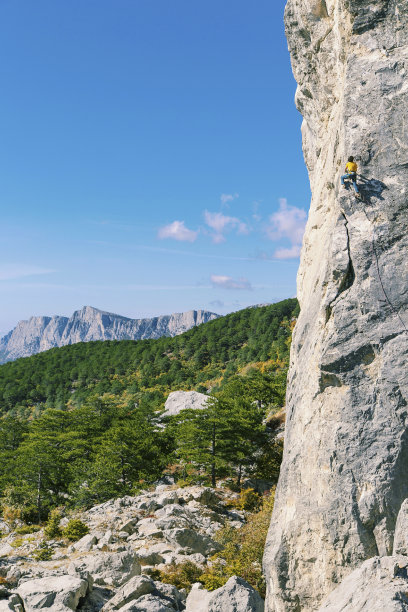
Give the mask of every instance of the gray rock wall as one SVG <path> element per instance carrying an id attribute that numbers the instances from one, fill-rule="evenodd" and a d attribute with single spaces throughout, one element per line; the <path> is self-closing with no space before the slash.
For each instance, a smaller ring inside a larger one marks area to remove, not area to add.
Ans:
<path id="1" fill-rule="evenodd" d="M 408 195 L 408 4 L 399 0 L 289 0 L 284 17 L 294 74 L 298 84 L 296 103 L 304 118 L 302 127 L 304 155 L 311 181 L 312 199 L 297 281 L 301 312 L 293 338 L 287 400 L 287 419 L 284 457 L 264 560 L 268 586 L 266 610 L 277 612 L 318 610 L 320 602 L 346 576 L 367 558 L 392 554 L 396 518 L 402 503 L 408 496 L 408 413 L 407 409 L 408 387 Z M 356 200 L 351 190 L 340 189 L 340 178 L 349 155 L 356 156 L 362 176 L 359 180 L 363 201 Z"/>

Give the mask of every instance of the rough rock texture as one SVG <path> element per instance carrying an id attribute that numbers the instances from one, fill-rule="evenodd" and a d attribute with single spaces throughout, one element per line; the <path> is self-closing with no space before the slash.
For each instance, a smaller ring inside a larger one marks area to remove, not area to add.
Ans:
<path id="1" fill-rule="evenodd" d="M 217 314 L 201 310 L 178 313 L 147 319 L 131 319 L 115 314 L 105 312 L 89 306 L 86 306 L 76 312 L 69 318 L 61 316 L 45 317 L 32 317 L 27 321 L 20 321 L 15 328 L 0 340 L 0 363 L 31 355 L 52 348 L 80 342 L 86 342 L 96 340 L 115 340 L 130 339 L 135 340 L 178 335 L 196 326 L 219 317 Z"/>
<path id="2" fill-rule="evenodd" d="M 408 556 L 408 498 L 403 503 L 399 512 L 397 519 L 394 536 L 393 549 L 393 555 L 403 555 Z"/>
<path id="3" fill-rule="evenodd" d="M 43 529 L 32 534 L 20 535 L 11 530 L 2 538 L 5 542 L 4 555 L 0 555 L 0 609 L 21 612 L 19 595 L 24 602 L 26 611 L 47 608 L 57 612 L 72 610 L 79 612 L 98 612 L 102 609 L 147 612 L 184 611 L 186 593 L 172 585 L 156 581 L 158 569 L 168 571 L 170 563 L 181 564 L 189 561 L 203 569 L 207 564 L 208 558 L 218 547 L 212 536 L 227 522 L 238 529 L 245 523 L 245 512 L 229 508 L 230 499 L 239 496 L 226 489 L 215 489 L 198 486 L 179 488 L 173 484 L 160 484 L 173 480 L 166 476 L 151 490 L 134 497 L 128 496 L 108 501 L 81 513 L 80 517 L 89 529 L 89 534 L 72 545 L 63 539 L 47 541 L 53 553 L 50 561 L 35 561 L 33 555 L 45 537 Z M 21 541 L 16 545 L 17 535 Z"/>
<path id="4" fill-rule="evenodd" d="M 352 572 L 330 595 L 319 608 L 319 612 L 400 612 L 408 610 L 408 576 L 407 572 L 408 558 L 400 556 L 381 557 L 375 557 L 366 561 L 357 569 Z"/>
<path id="5" fill-rule="evenodd" d="M 231 576 L 225 585 L 217 589 L 211 593 L 202 588 L 198 583 L 194 585 L 186 601 L 186 612 L 264 612 L 264 602 L 257 591 L 244 580 L 236 576 Z"/>
<path id="6" fill-rule="evenodd" d="M 84 597 L 89 587 L 88 582 L 77 577 L 66 575 L 65 576 L 51 577 L 28 581 L 19 586 L 17 592 L 23 602 L 25 612 L 33 612 L 37 610 L 46 608 L 51 609 L 55 612 L 68 612 L 77 609 L 80 598 Z"/>
<path id="7" fill-rule="evenodd" d="M 175 416 L 185 409 L 201 409 L 205 408 L 208 400 L 208 396 L 196 391 L 174 391 L 169 394 L 165 404 L 165 410 L 162 414 L 161 417 Z"/>
<path id="8" fill-rule="evenodd" d="M 407 196 L 408 174 L 408 3 L 396 0 L 288 0 L 285 22 L 294 73 L 298 84 L 296 103 L 304 118 L 302 129 L 304 154 L 311 181 L 312 201 L 303 247 L 298 278 L 298 294 L 301 310 L 293 338 L 287 400 L 287 417 L 284 457 L 264 560 L 268 587 L 266 610 L 277 612 L 317 610 L 323 598 L 346 576 L 368 558 L 392 554 L 396 518 L 408 491 L 407 467 L 408 463 L 408 372 L 406 366 L 408 354 L 408 217 Z M 363 201 L 358 201 L 351 190 L 340 189 L 340 178 L 349 154 L 357 157 Z"/>

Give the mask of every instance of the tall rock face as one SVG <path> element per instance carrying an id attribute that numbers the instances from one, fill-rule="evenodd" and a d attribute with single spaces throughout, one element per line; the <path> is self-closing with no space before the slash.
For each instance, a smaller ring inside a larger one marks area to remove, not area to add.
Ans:
<path id="1" fill-rule="evenodd" d="M 18 358 L 27 356 L 56 347 L 95 340 L 118 340 L 129 339 L 136 340 L 178 335 L 198 325 L 219 317 L 217 314 L 202 310 L 197 310 L 156 317 L 149 319 L 132 319 L 99 310 L 88 305 L 75 312 L 70 318 L 60 316 L 46 317 L 32 317 L 26 321 L 20 321 L 16 327 L 0 340 L 0 363 Z"/>
<path id="2" fill-rule="evenodd" d="M 293 339 L 289 377 L 284 457 L 264 560 L 268 586 L 267 611 L 279 612 L 317 610 L 323 598 L 368 557 L 391 555 L 397 516 L 404 499 L 408 497 L 408 331 L 408 2 L 400 0 L 289 0 L 284 17 L 294 73 L 298 86 L 295 101 L 304 118 L 302 128 L 304 155 L 310 176 L 312 199 L 298 278 L 298 293 L 301 309 Z M 359 165 L 362 202 L 355 198 L 352 189 L 341 189 L 340 180 L 348 155 L 354 155 Z"/>

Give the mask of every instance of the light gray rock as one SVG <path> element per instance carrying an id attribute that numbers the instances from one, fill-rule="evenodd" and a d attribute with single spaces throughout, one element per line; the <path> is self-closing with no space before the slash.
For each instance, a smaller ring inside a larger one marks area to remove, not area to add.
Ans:
<path id="1" fill-rule="evenodd" d="M 53 612 L 68 612 L 76 609 L 80 599 L 86 595 L 88 588 L 88 582 L 75 576 L 67 575 L 61 576 L 53 576 L 34 580 L 30 580 L 20 585 L 16 591 L 22 600 L 24 605 L 25 612 L 32 612 L 42 609 L 52 609 Z"/>
<path id="2" fill-rule="evenodd" d="M 11 612 L 9 611 L 18 612 L 24 612 L 24 610 L 21 599 L 15 594 L 10 594 L 8 599 L 0 599 L 0 612 Z"/>
<path id="3" fill-rule="evenodd" d="M 209 603 L 212 596 L 212 593 L 206 590 L 201 583 L 194 583 L 192 587 L 186 601 L 186 612 L 209 612 Z"/>
<path id="4" fill-rule="evenodd" d="M 264 612 L 264 602 L 257 591 L 244 580 L 236 576 L 232 576 L 224 586 L 213 592 L 209 603 L 208 612 Z"/>
<path id="5" fill-rule="evenodd" d="M 257 591 L 244 580 L 236 576 L 232 576 L 224 586 L 212 592 L 208 592 L 198 584 L 193 585 L 186 602 L 186 612 L 264 612 L 264 602 Z"/>
<path id="6" fill-rule="evenodd" d="M 2 544 L 0 544 L 0 558 L 3 557 L 10 555 L 13 551 L 14 550 L 12 546 L 8 543 L 6 542 Z"/>
<path id="7" fill-rule="evenodd" d="M 0 340 L 0 363 L 6 361 L 28 356 L 54 347 L 95 340 L 130 339 L 136 340 L 166 336 L 172 337 L 182 333 L 196 326 L 219 317 L 217 314 L 201 310 L 196 310 L 157 317 L 149 319 L 130 319 L 122 316 L 99 310 L 90 306 L 86 306 L 76 312 L 69 318 L 61 316 L 45 317 L 32 317 L 27 321 L 20 321 L 15 328 Z"/>
<path id="8" fill-rule="evenodd" d="M 348 574 L 368 558 L 392 554 L 395 523 L 402 503 L 408 496 L 408 410 L 408 276 L 407 272 L 408 230 L 407 206 L 408 152 L 406 132 L 408 100 L 408 3 L 394 0 L 288 0 L 284 19 L 297 87 L 296 103 L 303 116 L 303 149 L 312 187 L 312 201 L 303 244 L 298 280 L 298 296 L 301 308 L 293 336 L 287 394 L 284 455 L 264 560 L 267 583 L 267 611 L 274 612 L 307 612 L 318 609 L 322 601 Z M 357 157 L 362 203 L 355 198 L 352 191 L 340 188 L 340 178 L 349 154 Z"/>
<path id="9" fill-rule="evenodd" d="M 130 550 L 122 552 L 102 552 L 84 556 L 74 560 L 69 569 L 69 574 L 79 574 L 82 578 L 88 573 L 91 575 L 94 583 L 100 585 L 109 585 L 115 587 L 121 586 L 133 577 L 141 574 L 141 565 L 137 554 Z"/>
<path id="10" fill-rule="evenodd" d="M 127 582 L 117 591 L 113 598 L 108 601 L 102 608 L 103 612 L 107 612 L 114 610 L 122 609 L 125 605 L 138 599 L 143 595 L 149 594 L 153 592 L 155 588 L 154 582 L 148 577 L 144 575 L 134 577 Z"/>
<path id="11" fill-rule="evenodd" d="M 166 491 L 162 493 L 157 497 L 156 501 L 159 507 L 160 506 L 164 506 L 172 504 L 177 504 L 179 503 L 179 499 L 176 491 L 172 490 L 170 491 Z"/>
<path id="12" fill-rule="evenodd" d="M 134 517 L 124 522 L 118 529 L 119 532 L 123 531 L 130 535 L 130 534 L 134 533 L 135 530 L 137 526 L 138 521 L 138 517 Z"/>
<path id="13" fill-rule="evenodd" d="M 167 530 L 163 534 L 167 541 L 173 544 L 189 551 L 189 553 L 199 553 L 207 556 L 216 552 L 219 548 L 218 544 L 209 537 L 191 529 L 176 528 Z"/>
<path id="14" fill-rule="evenodd" d="M 404 555 L 408 556 L 408 499 L 404 500 L 404 501 L 398 514 L 395 530 L 394 540 L 393 547 L 393 555 Z"/>
<path id="15" fill-rule="evenodd" d="M 92 534 L 86 534 L 86 535 L 72 545 L 73 549 L 77 552 L 86 552 L 90 551 L 97 542 L 97 538 Z"/>
<path id="16" fill-rule="evenodd" d="M 349 575 L 343 581 L 329 596 L 319 608 L 319 612 L 402 612 L 408 610 L 408 576 L 407 572 L 408 558 L 401 556 L 377 557 L 366 561 Z"/>
<path id="17" fill-rule="evenodd" d="M 123 612 L 173 612 L 178 608 L 170 607 L 162 598 L 152 595 L 144 595 L 134 602 L 131 602 L 120 609 Z"/>
<path id="18" fill-rule="evenodd" d="M 189 409 L 193 409 L 198 410 L 206 407 L 208 400 L 208 396 L 204 394 L 194 391 L 176 391 L 170 393 L 165 404 L 165 410 L 160 417 L 168 417 L 178 415 L 182 410 Z"/>
<path id="19" fill-rule="evenodd" d="M 164 562 L 164 555 L 172 552 L 172 548 L 166 543 L 159 543 L 151 546 L 147 548 L 144 547 L 138 550 L 137 552 L 139 560 L 142 566 L 147 565 L 156 565 L 160 564 Z"/>

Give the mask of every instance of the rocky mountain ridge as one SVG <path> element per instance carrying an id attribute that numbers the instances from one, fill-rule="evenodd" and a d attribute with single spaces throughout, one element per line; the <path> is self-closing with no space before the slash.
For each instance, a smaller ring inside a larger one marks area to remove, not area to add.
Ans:
<path id="1" fill-rule="evenodd" d="M 0 340 L 0 363 L 35 354 L 55 347 L 59 347 L 80 342 L 87 342 L 97 340 L 136 340 L 158 338 L 164 336 L 172 337 L 187 331 L 193 327 L 217 318 L 220 315 L 204 310 L 194 310 L 151 318 L 141 319 L 132 319 L 115 314 L 99 310 L 90 306 L 86 306 L 75 312 L 71 317 L 57 316 L 48 317 L 42 316 L 19 322 L 16 327 Z"/>
<path id="2" fill-rule="evenodd" d="M 287 395 L 287 418 L 284 455 L 264 561 L 268 584 L 266 610 L 276 612 L 338 611 L 408 610 L 407 596 L 392 589 L 406 573 L 407 559 L 396 556 L 395 545 L 408 491 L 408 371 L 408 277 L 407 273 L 408 229 L 407 197 L 408 169 L 407 109 L 408 105 L 408 3 L 392 0 L 288 0 L 285 13 L 285 23 L 294 74 L 297 81 L 296 104 L 304 118 L 302 129 L 304 154 L 312 189 L 312 202 L 303 245 L 298 281 L 300 312 L 293 337 Z M 349 155 L 355 156 L 359 167 L 358 182 L 362 200 L 356 198 L 351 188 L 341 188 L 340 179 Z"/>

